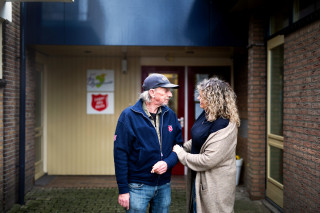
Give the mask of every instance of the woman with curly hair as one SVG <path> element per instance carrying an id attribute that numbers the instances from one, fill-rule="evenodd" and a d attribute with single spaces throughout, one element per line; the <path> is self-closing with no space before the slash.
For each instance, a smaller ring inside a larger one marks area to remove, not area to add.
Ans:
<path id="1" fill-rule="evenodd" d="M 240 121 L 236 104 L 236 95 L 228 83 L 215 77 L 208 80 L 204 80 L 197 85 L 199 93 L 200 107 L 204 110 L 195 122 L 191 130 L 191 139 L 184 144 L 183 148 L 177 145 L 173 149 L 182 164 L 188 167 L 187 190 L 187 212 L 196 212 L 200 213 L 213 212 L 234 212 L 234 207 L 236 184 L 236 156 L 235 152 L 237 141 L 237 132 L 240 125 Z"/>

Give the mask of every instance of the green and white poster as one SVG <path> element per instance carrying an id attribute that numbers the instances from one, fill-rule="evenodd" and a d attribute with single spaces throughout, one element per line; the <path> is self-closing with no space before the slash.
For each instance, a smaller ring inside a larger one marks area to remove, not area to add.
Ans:
<path id="1" fill-rule="evenodd" d="M 114 91 L 114 70 L 87 70 L 87 92 L 103 91 L 107 91 L 109 92 Z"/>

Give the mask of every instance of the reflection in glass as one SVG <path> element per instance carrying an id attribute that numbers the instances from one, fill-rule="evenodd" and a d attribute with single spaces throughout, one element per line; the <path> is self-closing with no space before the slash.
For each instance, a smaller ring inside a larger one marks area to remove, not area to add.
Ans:
<path id="1" fill-rule="evenodd" d="M 204 110 L 200 107 L 200 103 L 195 103 L 195 121 L 197 119 L 202 112 Z"/>
<path id="2" fill-rule="evenodd" d="M 294 0 L 294 6 L 293 11 L 294 9 L 294 15 L 293 20 L 296 21 L 297 21 L 311 14 L 317 9 L 319 9 L 320 0 Z"/>
<path id="3" fill-rule="evenodd" d="M 286 6 L 290 4 L 290 0 L 284 0 L 279 2 L 279 5 L 273 14 L 271 14 L 269 21 L 269 35 L 272 35 L 288 26 L 289 26 L 290 7 Z"/>
<path id="4" fill-rule="evenodd" d="M 199 100 L 197 99 L 199 95 L 199 93 L 197 89 L 197 85 L 202 81 L 205 79 L 209 79 L 209 75 L 207 74 L 196 74 L 195 83 L 194 100 L 195 102 L 199 102 Z"/>
<path id="5" fill-rule="evenodd" d="M 272 146 L 270 146 L 270 156 L 269 161 L 270 169 L 270 177 L 275 180 L 282 184 L 283 184 L 283 150 Z"/>
<path id="6" fill-rule="evenodd" d="M 281 136 L 283 136 L 283 68 L 284 61 L 283 56 L 284 47 L 285 46 L 281 45 L 271 50 L 271 57 L 270 88 L 270 122 L 271 120 L 270 129 L 270 133 Z"/>
<path id="7" fill-rule="evenodd" d="M 178 116 L 178 90 L 176 89 L 171 89 L 172 95 L 172 97 L 169 102 L 168 105 Z M 164 77 L 165 75 L 171 83 L 179 85 L 178 84 L 178 74 L 164 73 L 163 72 Z"/>
<path id="8" fill-rule="evenodd" d="M 200 101 L 197 99 L 199 95 L 199 93 L 197 89 L 197 85 L 202 81 L 205 79 L 209 79 L 209 74 L 196 74 L 195 76 L 194 89 L 195 87 L 194 93 L 195 115 L 195 121 L 201 113 L 203 109 L 201 108 L 200 107 Z"/>

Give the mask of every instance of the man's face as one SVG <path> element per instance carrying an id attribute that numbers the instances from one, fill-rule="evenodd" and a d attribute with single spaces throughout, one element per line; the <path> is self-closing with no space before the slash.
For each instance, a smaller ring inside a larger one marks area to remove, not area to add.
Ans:
<path id="1" fill-rule="evenodd" d="M 169 88 L 160 88 L 162 87 L 154 89 L 154 98 L 152 100 L 153 103 L 159 106 L 166 105 L 167 105 L 169 101 L 172 96 L 172 94 Z"/>

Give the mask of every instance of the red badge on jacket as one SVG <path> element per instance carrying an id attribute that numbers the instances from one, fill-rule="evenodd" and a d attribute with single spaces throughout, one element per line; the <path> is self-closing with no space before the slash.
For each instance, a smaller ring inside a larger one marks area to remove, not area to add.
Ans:
<path id="1" fill-rule="evenodd" d="M 172 125 L 168 125 L 168 129 L 170 133 L 171 131 L 172 133 L 173 129 Z"/>

